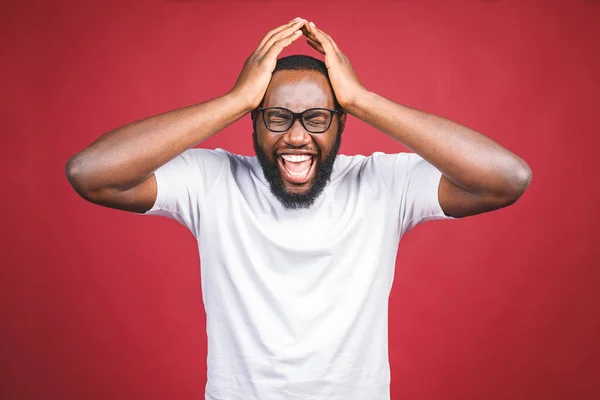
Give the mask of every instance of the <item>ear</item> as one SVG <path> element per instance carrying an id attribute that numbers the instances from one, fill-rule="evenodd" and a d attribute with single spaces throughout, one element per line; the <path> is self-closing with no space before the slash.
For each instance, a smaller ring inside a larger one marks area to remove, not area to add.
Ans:
<path id="1" fill-rule="evenodd" d="M 347 114 L 345 111 L 341 111 L 339 115 L 339 132 L 342 133 L 345 128 L 345 126 Z"/>
<path id="2" fill-rule="evenodd" d="M 256 110 L 252 110 L 250 114 L 251 115 L 252 125 L 255 132 L 256 130 L 256 119 L 258 111 L 255 109 Z"/>

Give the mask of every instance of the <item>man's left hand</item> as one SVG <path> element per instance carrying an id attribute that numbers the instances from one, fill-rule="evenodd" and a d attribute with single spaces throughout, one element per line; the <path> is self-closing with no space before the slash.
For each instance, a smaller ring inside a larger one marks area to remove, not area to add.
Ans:
<path id="1" fill-rule="evenodd" d="M 337 45 L 330 36 L 315 26 L 316 25 L 312 22 L 302 27 L 302 32 L 306 36 L 308 44 L 316 50 L 325 55 L 325 63 L 328 70 L 329 78 L 333 88 L 336 97 L 341 107 L 350 112 L 358 97 L 367 92 L 359 80 L 348 58 L 342 53 Z"/>

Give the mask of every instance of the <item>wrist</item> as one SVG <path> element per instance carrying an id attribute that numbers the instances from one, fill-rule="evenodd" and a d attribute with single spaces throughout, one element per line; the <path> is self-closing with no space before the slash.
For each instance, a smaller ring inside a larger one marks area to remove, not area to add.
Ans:
<path id="1" fill-rule="evenodd" d="M 252 99 L 250 99 L 242 93 L 236 90 L 232 90 L 224 95 L 224 96 L 228 101 L 232 103 L 232 105 L 235 109 L 239 110 L 245 114 L 254 110 L 256 107 L 253 103 Z"/>
<path id="2" fill-rule="evenodd" d="M 345 111 L 353 115 L 359 114 L 363 110 L 370 104 L 373 93 L 372 93 L 364 88 L 343 103 L 339 103 Z"/>

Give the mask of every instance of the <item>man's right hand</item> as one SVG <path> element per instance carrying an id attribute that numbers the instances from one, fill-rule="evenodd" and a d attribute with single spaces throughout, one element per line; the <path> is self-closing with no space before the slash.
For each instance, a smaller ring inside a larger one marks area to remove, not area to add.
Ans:
<path id="1" fill-rule="evenodd" d="M 231 93 L 241 97 L 248 107 L 247 111 L 253 110 L 259 106 L 267 89 L 276 65 L 277 58 L 281 51 L 303 35 L 301 29 L 308 21 L 298 17 L 287 24 L 269 31 L 259 44 L 257 48 L 246 61 L 242 70 Z"/>

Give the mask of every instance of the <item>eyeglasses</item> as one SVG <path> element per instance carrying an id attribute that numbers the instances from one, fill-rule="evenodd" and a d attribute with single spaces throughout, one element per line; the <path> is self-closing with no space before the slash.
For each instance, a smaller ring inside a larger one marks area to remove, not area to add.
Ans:
<path id="1" fill-rule="evenodd" d="M 299 119 L 304 129 L 310 133 L 324 133 L 329 129 L 334 115 L 339 113 L 339 111 L 325 108 L 314 108 L 308 109 L 300 113 L 295 113 L 287 109 L 279 107 L 270 107 L 266 108 L 257 108 L 258 111 L 262 112 L 264 123 L 268 130 L 281 133 L 289 130 L 296 120 Z"/>

